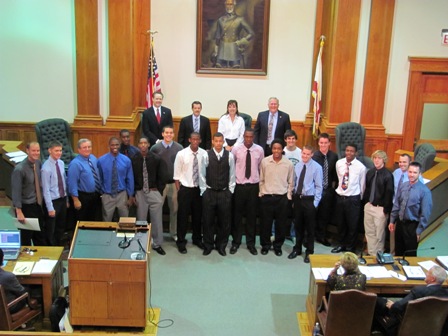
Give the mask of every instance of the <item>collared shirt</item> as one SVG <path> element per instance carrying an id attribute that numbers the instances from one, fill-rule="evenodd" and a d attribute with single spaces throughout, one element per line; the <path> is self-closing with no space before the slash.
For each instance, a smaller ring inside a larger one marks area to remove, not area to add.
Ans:
<path id="1" fill-rule="evenodd" d="M 321 199 L 323 190 L 322 183 L 323 176 L 322 167 L 314 160 L 310 159 L 308 163 L 299 162 L 295 167 L 295 183 L 294 187 L 295 193 L 300 194 L 304 196 L 314 196 L 314 206 L 317 207 Z M 304 179 L 303 184 L 303 188 L 301 191 L 297 190 L 299 181 L 300 175 L 304 166 L 306 166 L 306 170 Z"/>
<path id="2" fill-rule="evenodd" d="M 260 197 L 267 194 L 281 195 L 286 194 L 290 201 L 292 198 L 292 193 L 294 185 L 294 168 L 291 162 L 285 157 L 283 155 L 279 163 L 274 160 L 272 154 L 262 160 L 260 167 L 260 188 L 259 195 Z"/>
<path id="3" fill-rule="evenodd" d="M 400 181 L 402 182 L 400 183 L 408 182 L 409 180 L 407 170 L 403 172 L 400 168 L 398 168 L 393 172 L 394 184 L 394 197 L 393 201 L 395 201 L 396 196 L 398 192 L 398 189 Z M 419 181 L 423 183 L 424 183 L 424 181 L 422 176 L 420 173 L 419 177 Z M 403 175 L 403 180 L 401 180 L 401 179 Z"/>
<path id="4" fill-rule="evenodd" d="M 193 166 L 194 156 L 193 152 L 190 147 L 188 147 L 177 153 L 174 165 L 174 180 L 178 180 L 181 184 L 183 186 L 191 188 L 195 187 L 193 179 Z M 202 148 L 198 148 L 197 155 L 198 164 L 198 168 L 202 166 L 204 158 L 208 153 Z"/>
<path id="5" fill-rule="evenodd" d="M 207 188 L 211 188 L 206 184 L 206 169 L 209 163 L 209 157 L 207 152 L 203 157 L 202 163 L 199 167 L 199 184 L 201 192 L 201 196 Z M 229 151 L 229 185 L 228 187 L 231 193 L 233 193 L 235 188 L 235 160 L 233 154 Z M 224 152 L 224 148 L 218 153 L 214 148 L 212 149 L 219 158 L 222 159 Z"/>
<path id="6" fill-rule="evenodd" d="M 34 172 L 34 165 L 36 165 L 36 171 L 40 180 L 41 178 L 41 163 L 38 159 L 34 164 L 30 162 L 28 158 L 27 158 L 15 166 L 15 167 L 11 176 L 12 196 L 12 200 L 14 208 L 22 208 L 22 204 L 32 204 L 37 203 L 37 198 L 35 185 Z"/>
<path id="7" fill-rule="evenodd" d="M 243 138 L 245 127 L 244 119 L 240 116 L 236 115 L 232 123 L 232 121 L 229 114 L 225 114 L 219 119 L 218 126 L 218 131 L 224 135 L 224 139 L 237 139 L 236 144 L 243 142 Z M 224 147 L 228 145 L 226 141 L 224 143 Z"/>
<path id="8" fill-rule="evenodd" d="M 262 147 L 254 143 L 249 149 L 251 156 L 251 174 L 249 179 L 245 178 L 246 163 L 246 157 L 248 148 L 244 144 L 235 145 L 232 149 L 232 153 L 235 159 L 235 165 L 236 183 L 239 184 L 252 183 L 252 184 L 260 182 L 259 171 L 261 162 L 264 157 L 264 151 Z"/>
<path id="9" fill-rule="evenodd" d="M 56 166 L 57 164 L 61 173 L 64 191 L 66 197 L 66 177 L 65 173 L 64 162 L 60 159 L 56 161 L 51 156 L 43 163 L 41 171 L 42 177 L 42 188 L 43 192 L 42 194 L 44 198 L 46 206 L 48 211 L 54 211 L 52 200 L 61 198 L 59 191 L 58 178 Z"/>
<path id="10" fill-rule="evenodd" d="M 418 221 L 419 223 L 416 232 L 418 236 L 425 230 L 428 225 L 432 207 L 432 193 L 426 185 L 419 181 L 412 185 L 408 182 L 404 182 L 400 188 L 398 188 L 398 193 L 393 206 L 390 217 L 390 222 L 395 223 L 398 218 L 402 201 L 406 196 L 408 194 L 403 220 L 414 221 Z"/>
<path id="11" fill-rule="evenodd" d="M 131 158 L 135 155 L 140 152 L 138 148 L 132 145 L 124 145 L 123 142 L 120 146 L 119 151 L 120 153 L 125 155 L 129 158 Z"/>
<path id="12" fill-rule="evenodd" d="M 358 160 L 356 158 L 352 160 L 349 169 L 349 173 L 348 188 L 345 190 L 342 189 L 342 181 L 347 169 L 347 162 L 346 158 L 342 158 L 336 162 L 336 170 L 339 180 L 339 184 L 335 192 L 341 196 L 353 196 L 360 195 L 361 197 L 365 189 L 365 185 L 366 167 Z"/>
<path id="13" fill-rule="evenodd" d="M 68 168 L 67 181 L 69 193 L 72 196 L 78 197 L 79 196 L 78 192 L 80 191 L 88 193 L 92 193 L 96 191 L 94 177 L 88 161 L 89 158 L 99 178 L 99 174 L 97 166 L 97 161 L 96 157 L 92 153 L 87 158 L 81 155 L 76 156 L 70 163 Z"/>
<path id="14" fill-rule="evenodd" d="M 273 118 L 272 135 L 271 139 L 270 140 L 268 136 L 267 138 L 267 144 L 271 145 L 272 140 L 274 140 L 275 136 L 276 129 L 277 125 L 278 117 L 279 114 L 278 111 L 274 114 L 273 115 L 271 111 L 267 111 L 269 112 L 268 120 L 268 124 L 267 125 L 269 130 L 269 123 L 271 120 L 271 118 Z M 267 135 L 269 132 L 270 131 L 267 131 Z"/>
<path id="15" fill-rule="evenodd" d="M 297 147 L 292 151 L 288 150 L 286 146 L 284 148 L 284 154 L 287 159 L 290 160 L 294 167 L 298 164 L 297 163 L 301 161 L 301 155 L 302 151 L 301 149 Z"/>
<path id="16" fill-rule="evenodd" d="M 156 117 L 157 119 L 157 109 L 159 109 L 159 113 L 161 117 L 162 115 L 162 105 L 161 105 L 158 107 L 157 107 L 153 105 L 152 107 L 153 107 L 154 114 Z"/>
<path id="17" fill-rule="evenodd" d="M 118 191 L 120 192 L 126 190 L 128 195 L 131 196 L 134 194 L 134 179 L 131 161 L 128 157 L 120 153 L 116 156 L 112 155 L 111 153 L 107 153 L 98 159 L 98 168 L 100 176 L 102 192 L 106 194 L 112 194 L 112 175 L 113 161 L 116 160 L 118 183 Z"/>
<path id="18" fill-rule="evenodd" d="M 198 133 L 200 130 L 200 115 L 196 116 L 193 114 L 191 115 L 192 119 L 193 128 L 194 130 L 195 121 L 197 118 L 198 126 Z"/>
<path id="19" fill-rule="evenodd" d="M 327 189 L 330 188 L 335 188 L 338 182 L 338 178 L 336 172 L 336 163 L 338 160 L 338 155 L 330 150 L 329 150 L 326 155 L 327 156 L 328 168 L 328 185 Z M 313 153 L 313 155 L 312 159 L 319 163 L 322 167 L 324 167 L 325 155 L 319 150 L 318 150 Z"/>

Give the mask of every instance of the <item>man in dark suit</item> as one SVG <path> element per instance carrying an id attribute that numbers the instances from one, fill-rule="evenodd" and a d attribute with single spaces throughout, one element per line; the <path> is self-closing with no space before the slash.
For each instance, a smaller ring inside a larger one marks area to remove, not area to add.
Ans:
<path id="1" fill-rule="evenodd" d="M 277 138 L 282 140 L 286 131 L 287 130 L 291 129 L 291 125 L 289 115 L 286 113 L 278 110 L 279 104 L 279 100 L 275 97 L 270 97 L 268 103 L 269 110 L 259 113 L 257 119 L 254 129 L 255 135 L 254 142 L 262 147 L 265 152 L 265 157 L 271 155 L 272 153 L 270 146 L 272 141 Z M 284 141 L 282 146 L 285 146 Z"/>
<path id="2" fill-rule="evenodd" d="M 380 322 L 380 323 L 384 329 L 385 327 L 387 335 L 395 335 L 397 332 L 402 318 L 406 310 L 406 308 L 409 302 L 416 299 L 430 296 L 443 297 L 448 297 L 448 290 L 442 287 L 443 284 L 447 277 L 447 273 L 442 267 L 435 265 L 427 272 L 425 280 L 427 286 L 417 286 L 413 288 L 407 296 L 395 302 L 381 297 L 377 298 L 377 304 L 375 312 L 375 320 Z"/>
<path id="3" fill-rule="evenodd" d="M 164 126 L 173 126 L 172 114 L 170 109 L 166 107 L 162 106 L 163 98 L 163 94 L 160 92 L 154 92 L 152 97 L 153 105 L 147 109 L 143 112 L 142 121 L 142 129 L 143 135 L 149 139 L 151 146 L 155 145 L 158 142 L 162 139 L 162 131 Z"/>
<path id="4" fill-rule="evenodd" d="M 199 147 L 206 150 L 211 149 L 211 135 L 210 122 L 208 118 L 201 115 L 202 105 L 200 101 L 194 101 L 192 104 L 192 115 L 187 116 L 181 119 L 178 135 L 178 141 L 185 149 L 190 145 L 189 140 L 190 136 L 192 132 L 196 132 L 200 134 L 202 140 Z"/>

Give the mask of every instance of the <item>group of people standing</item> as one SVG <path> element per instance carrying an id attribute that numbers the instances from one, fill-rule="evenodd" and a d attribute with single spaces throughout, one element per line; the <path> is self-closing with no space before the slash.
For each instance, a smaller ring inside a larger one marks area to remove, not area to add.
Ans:
<path id="1" fill-rule="evenodd" d="M 23 222 L 26 217 L 41 218 L 42 232 L 22 230 L 22 242 L 26 245 L 59 245 L 65 227 L 67 206 L 72 202 L 76 220 L 89 221 L 100 220 L 111 221 L 116 210 L 121 217 L 132 215 L 143 221 L 149 217 L 152 224 L 152 248 L 163 256 L 163 205 L 166 198 L 170 212 L 170 231 L 180 253 L 186 254 L 186 235 L 190 215 L 192 224 L 192 242 L 208 256 L 214 248 L 225 257 L 230 235 L 232 239 L 229 253 L 236 254 L 241 244 L 244 231 L 248 251 L 254 255 L 258 254 L 255 245 L 256 219 L 259 214 L 261 254 L 265 255 L 273 248 L 275 254 L 281 257 L 283 244 L 293 224 L 297 242 L 287 258 L 294 259 L 305 249 L 304 261 L 309 263 L 309 255 L 314 253 L 314 241 L 330 246 L 325 230 L 332 219 L 336 219 L 341 243 L 332 249 L 333 253 L 356 250 L 359 221 L 362 209 L 369 255 L 384 250 L 385 232 L 387 226 L 395 238 L 395 252 L 401 255 L 404 251 L 416 249 L 421 232 L 426 228 L 432 205 L 431 193 L 421 181 L 420 166 L 405 155 L 400 158 L 400 167 L 393 174 L 385 168 L 387 157 L 385 152 L 378 150 L 372 156 L 374 167 L 369 170 L 356 158 L 357 146 L 351 143 L 345 147 L 345 157 L 341 159 L 330 148 L 330 136 L 324 132 L 318 136 L 318 151 L 307 145 L 301 149 L 296 146 L 297 136 L 291 128 L 289 115 L 279 110 L 279 100 L 274 97 L 268 99 L 268 110 L 259 113 L 254 129 L 246 128 L 243 119 L 239 114 L 237 101 L 229 99 L 226 112 L 219 120 L 218 131 L 212 137 L 209 119 L 201 115 L 202 105 L 198 100 L 192 103 L 192 114 L 181 119 L 177 143 L 174 139 L 174 130 L 171 110 L 163 105 L 163 94 L 157 91 L 153 96 L 153 105 L 144 111 L 142 119 L 142 135 L 136 148 L 130 144 L 130 132 L 122 129 L 119 137 L 110 137 L 109 152 L 97 159 L 92 153 L 92 142 L 88 139 L 80 139 L 77 146 L 79 155 L 69 163 L 66 179 L 64 165 L 61 159 L 62 145 L 56 141 L 49 146 L 49 158 L 41 167 L 39 143 L 32 142 L 27 147 L 28 158 L 16 166 L 12 176 L 13 202 L 17 218 Z"/>

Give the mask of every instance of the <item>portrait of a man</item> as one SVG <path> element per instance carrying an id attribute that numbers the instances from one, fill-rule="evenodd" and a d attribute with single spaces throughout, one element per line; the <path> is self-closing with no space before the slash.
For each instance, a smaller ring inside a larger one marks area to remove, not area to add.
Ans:
<path id="1" fill-rule="evenodd" d="M 267 44 L 269 0 L 198 0 L 198 35 L 197 58 L 197 73 L 223 73 L 266 74 L 267 54 Z"/>

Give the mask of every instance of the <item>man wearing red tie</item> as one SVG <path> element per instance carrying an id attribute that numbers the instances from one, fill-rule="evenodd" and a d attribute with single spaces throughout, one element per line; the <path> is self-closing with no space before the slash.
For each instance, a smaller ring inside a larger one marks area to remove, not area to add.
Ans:
<path id="1" fill-rule="evenodd" d="M 172 114 L 170 109 L 166 107 L 162 106 L 163 98 L 163 94 L 160 92 L 154 92 L 152 97 L 153 105 L 147 109 L 143 112 L 142 121 L 142 132 L 150 141 L 151 147 L 162 140 L 162 131 L 165 126 L 173 126 Z"/>
<path id="2" fill-rule="evenodd" d="M 355 157 L 358 147 L 354 144 L 347 144 L 345 151 L 345 157 L 336 162 L 336 171 L 338 176 L 339 182 L 336 192 L 336 216 L 338 223 L 338 232 L 340 236 L 340 245 L 331 250 L 332 253 L 337 253 L 347 251 L 355 252 L 356 248 L 356 242 L 358 231 L 358 225 L 361 208 L 361 201 L 365 186 L 366 167 Z"/>

